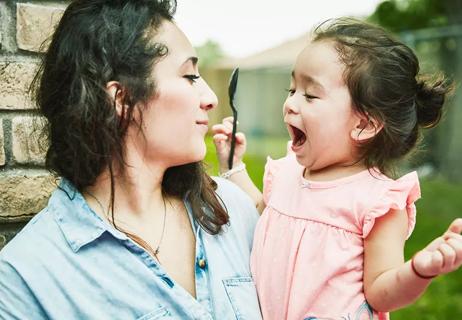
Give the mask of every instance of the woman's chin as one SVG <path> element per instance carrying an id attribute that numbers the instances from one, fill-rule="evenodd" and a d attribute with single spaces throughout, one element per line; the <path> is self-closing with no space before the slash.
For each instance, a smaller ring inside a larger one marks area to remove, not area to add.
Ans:
<path id="1" fill-rule="evenodd" d="M 187 154 L 187 160 L 184 162 L 188 163 L 191 163 L 203 161 L 205 158 L 207 150 L 205 142 L 202 145 L 198 146 L 197 146 Z"/>
<path id="2" fill-rule="evenodd" d="M 204 160 L 206 155 L 207 149 L 205 142 L 204 142 L 201 147 L 202 148 L 198 149 L 196 154 L 197 156 L 195 161 L 193 162 L 198 162 Z"/>

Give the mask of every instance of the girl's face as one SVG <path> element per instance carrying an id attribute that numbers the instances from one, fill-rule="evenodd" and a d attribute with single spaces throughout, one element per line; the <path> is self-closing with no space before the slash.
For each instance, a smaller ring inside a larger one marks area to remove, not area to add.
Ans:
<path id="1" fill-rule="evenodd" d="M 285 122 L 292 140 L 292 149 L 295 153 L 299 163 L 311 171 L 316 171 L 326 168 L 348 165 L 354 162 L 355 158 L 353 141 L 351 137 L 352 132 L 358 124 L 359 118 L 352 108 L 352 103 L 348 88 L 343 79 L 344 66 L 340 61 L 333 42 L 327 41 L 319 41 L 310 43 L 299 55 L 296 61 L 289 90 L 288 96 L 284 104 L 283 113 Z"/>
<path id="2" fill-rule="evenodd" d="M 208 130 L 208 111 L 217 106 L 217 97 L 204 80 L 199 76 L 198 63 L 195 51 L 184 34 L 174 23 L 164 22 L 156 37 L 155 41 L 164 44 L 168 49 L 168 54 L 157 62 L 153 69 L 153 76 L 155 80 L 156 94 L 150 98 L 142 109 L 143 133 L 137 132 L 134 141 L 137 149 L 142 152 L 145 161 L 159 162 L 166 168 L 202 160 L 206 152 L 204 137 Z"/>

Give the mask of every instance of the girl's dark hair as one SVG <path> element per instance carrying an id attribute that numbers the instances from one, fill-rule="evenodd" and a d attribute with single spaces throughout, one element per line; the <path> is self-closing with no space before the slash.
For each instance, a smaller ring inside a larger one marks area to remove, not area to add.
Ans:
<path id="1" fill-rule="evenodd" d="M 164 21 L 171 21 L 176 8 L 176 0 L 74 0 L 66 9 L 52 37 L 51 42 L 33 84 L 34 95 L 40 111 L 47 118 L 46 132 L 49 143 L 45 164 L 49 170 L 68 180 L 80 191 L 94 184 L 97 178 L 105 169 L 109 169 L 111 177 L 111 211 L 114 222 L 114 164 L 119 174 L 124 168 L 124 139 L 128 126 L 134 122 L 132 115 L 138 102 L 145 102 L 156 93 L 156 83 L 152 76 L 152 69 L 157 61 L 168 54 L 168 48 L 153 39 Z M 222 225 L 228 222 L 228 215 L 215 194 L 216 184 L 204 171 L 201 163 L 194 163 L 167 169 L 162 184 L 164 194 L 189 199 L 195 219 L 207 231 L 214 234 L 219 232 Z M 110 81 L 118 81 L 125 90 L 123 105 L 129 106 L 120 117 L 116 112 L 114 97 L 107 95 L 106 84 Z"/>
<path id="2" fill-rule="evenodd" d="M 341 18 L 323 23 L 315 29 L 313 41 L 333 41 L 341 62 L 345 65 L 344 79 L 349 89 L 354 109 L 369 119 L 374 119 L 384 127 L 375 137 L 359 145 L 361 158 L 369 169 L 376 167 L 384 173 L 390 173 L 394 162 L 401 159 L 415 147 L 420 137 L 420 127 L 427 128 L 435 126 L 441 119 L 445 98 L 450 88 L 450 82 L 442 76 L 432 80 L 422 78 L 419 74 L 419 62 L 412 49 L 394 38 L 382 28 L 357 20 L 349 18 Z"/>

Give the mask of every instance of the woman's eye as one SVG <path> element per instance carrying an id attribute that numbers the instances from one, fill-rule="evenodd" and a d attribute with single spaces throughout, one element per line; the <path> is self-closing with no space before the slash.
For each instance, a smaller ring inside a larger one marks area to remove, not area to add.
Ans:
<path id="1" fill-rule="evenodd" d="M 293 89 L 285 89 L 288 93 L 289 96 L 293 96 L 295 94 L 295 90 Z"/>
<path id="2" fill-rule="evenodd" d="M 200 76 L 198 75 L 193 74 L 189 75 L 184 75 L 184 78 L 188 79 L 191 83 L 195 83 L 198 78 L 199 80 Z"/>

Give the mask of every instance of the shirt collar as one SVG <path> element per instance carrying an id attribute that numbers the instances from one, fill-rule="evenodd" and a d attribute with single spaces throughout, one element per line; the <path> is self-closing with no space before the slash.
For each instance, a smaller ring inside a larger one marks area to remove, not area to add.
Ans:
<path id="1" fill-rule="evenodd" d="M 85 199 L 79 191 L 67 180 L 62 178 L 58 188 L 53 193 L 49 202 L 50 207 L 55 214 L 55 219 L 65 238 L 72 250 L 76 252 L 84 246 L 96 240 L 106 231 L 116 238 L 120 240 L 124 240 L 128 239 L 125 234 L 117 230 L 111 225 L 96 214 L 88 205 Z"/>

